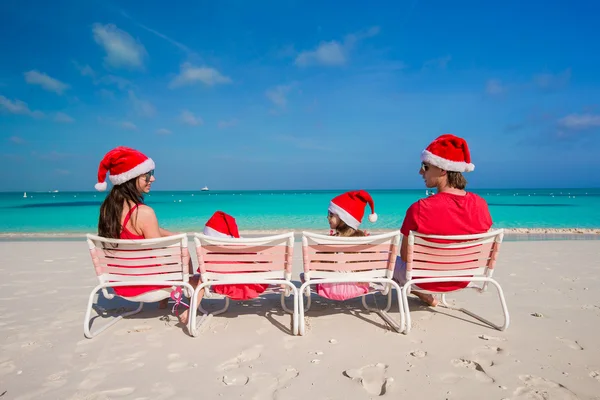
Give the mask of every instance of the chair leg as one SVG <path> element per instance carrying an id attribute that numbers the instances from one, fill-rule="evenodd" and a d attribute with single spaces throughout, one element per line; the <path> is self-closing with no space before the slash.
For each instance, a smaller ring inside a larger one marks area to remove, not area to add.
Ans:
<path id="1" fill-rule="evenodd" d="M 90 339 L 98 335 L 121 320 L 124 317 L 130 316 L 141 312 L 144 303 L 141 301 L 137 309 L 121 314 L 113 319 L 112 321 L 99 328 L 95 332 L 91 332 L 90 322 L 91 318 L 91 313 L 93 306 L 95 294 L 103 287 L 98 285 L 90 294 L 85 316 L 84 319 L 84 334 L 86 338 Z"/>
<path id="2" fill-rule="evenodd" d="M 411 331 L 411 322 L 410 311 L 408 301 L 408 292 L 409 294 L 412 286 L 410 282 L 408 282 L 401 288 L 402 297 L 402 301 L 401 301 L 405 316 L 404 333 L 407 334 Z"/>
<path id="3" fill-rule="evenodd" d="M 194 291 L 190 303 L 190 308 L 189 312 L 190 314 L 188 324 L 188 330 L 191 336 L 197 337 L 198 333 L 200 327 L 206 324 L 206 322 L 210 319 L 211 315 L 204 310 L 201 306 L 201 298 L 198 302 L 198 293 L 205 287 L 210 285 L 203 283 L 198 285 Z M 196 322 L 198 309 L 200 309 L 203 314 L 200 319 L 199 323 Z M 227 307 L 229 302 L 226 302 Z"/>
<path id="4" fill-rule="evenodd" d="M 504 319 L 503 325 L 498 325 L 464 308 L 458 307 L 447 306 L 448 308 L 462 312 L 486 324 L 487 325 L 500 331 L 504 331 L 508 328 L 510 320 L 508 311 L 503 291 L 500 285 L 494 279 L 490 279 L 485 281 L 490 283 L 496 287 L 499 298 L 502 308 Z"/>
<path id="5" fill-rule="evenodd" d="M 449 305 L 446 300 L 446 293 L 442 293 L 441 296 L 441 302 L 443 306 L 448 308 L 452 308 L 453 307 Z"/>
<path id="6" fill-rule="evenodd" d="M 298 315 L 299 311 L 298 302 L 298 296 L 297 291 L 292 291 L 294 305 L 292 310 L 286 305 L 285 301 L 286 295 L 284 291 L 281 294 L 280 300 L 282 308 L 286 313 L 291 314 L 293 319 L 292 322 L 292 331 L 294 336 L 298 335 Z"/>
<path id="7" fill-rule="evenodd" d="M 304 299 L 305 289 L 309 286 L 309 282 L 305 282 L 298 291 L 298 320 L 299 318 L 298 325 L 298 334 L 302 336 L 305 335 L 305 319 L 304 315 L 306 310 L 307 312 L 310 307 L 310 290 L 307 296 L 307 306 L 305 311 Z"/>
<path id="8" fill-rule="evenodd" d="M 376 309 L 368 308 L 368 309 L 375 312 L 397 332 L 401 334 L 404 330 L 405 322 L 404 311 L 402 307 L 402 299 L 401 295 L 402 289 L 395 281 L 392 285 L 393 285 L 397 292 L 399 313 L 400 315 L 399 322 L 394 320 L 388 313 L 391 307 L 393 294 L 391 288 L 389 291 L 387 297 L 387 303 L 386 308 L 382 310 L 375 308 Z M 367 306 L 366 305 L 365 296 L 363 296 L 363 305 Z"/>

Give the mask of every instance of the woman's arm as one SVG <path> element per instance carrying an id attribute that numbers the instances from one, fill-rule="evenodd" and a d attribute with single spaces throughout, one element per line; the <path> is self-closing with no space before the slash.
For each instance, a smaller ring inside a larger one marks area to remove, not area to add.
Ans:
<path id="1" fill-rule="evenodd" d="M 165 229 L 159 227 L 160 235 L 163 237 L 172 236 L 178 234 L 173 232 L 172 232 Z"/>

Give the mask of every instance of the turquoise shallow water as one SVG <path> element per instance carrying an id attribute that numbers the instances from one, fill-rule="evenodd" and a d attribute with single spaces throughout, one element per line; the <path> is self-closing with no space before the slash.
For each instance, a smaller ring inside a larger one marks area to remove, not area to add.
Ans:
<path id="1" fill-rule="evenodd" d="M 236 217 L 240 230 L 327 229 L 326 213 L 329 201 L 342 191 L 221 191 L 199 192 L 166 192 L 153 192 L 146 197 L 146 203 L 153 207 L 162 226 L 168 229 L 180 231 L 196 231 L 201 229 L 206 221 L 215 210 L 222 210 Z M 473 191 L 484 197 L 489 204 L 495 227 L 508 228 L 600 228 L 600 189 L 486 189 Z M 96 231 L 99 208 L 105 194 L 96 192 L 78 192 L 40 193 L 28 193 L 28 198 L 23 198 L 23 193 L 0 193 L 0 233 L 80 233 Z M 373 225 L 365 219 L 362 227 L 368 230 L 385 229 L 395 229 L 400 227 L 406 210 L 413 202 L 425 196 L 425 190 L 371 190 L 379 220 Z"/>

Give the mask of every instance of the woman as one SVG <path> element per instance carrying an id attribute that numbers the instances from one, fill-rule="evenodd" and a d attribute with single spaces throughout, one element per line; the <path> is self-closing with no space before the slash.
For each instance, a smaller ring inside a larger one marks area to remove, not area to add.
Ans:
<path id="1" fill-rule="evenodd" d="M 98 227 L 98 232 L 101 237 L 120 239 L 151 239 L 174 235 L 175 234 L 159 227 L 157 218 L 152 208 L 144 204 L 143 196 L 150 192 L 151 186 L 155 180 L 154 173 L 155 164 L 153 160 L 137 150 L 126 147 L 117 147 L 106 154 L 100 164 L 98 172 L 98 182 L 94 187 L 100 191 L 106 190 L 107 185 L 105 181 L 107 173 L 110 173 L 109 179 L 113 183 L 113 187 L 101 206 Z M 140 301 L 149 302 L 162 300 L 159 307 L 164 309 L 167 304 L 169 295 L 173 287 L 154 286 L 124 286 L 112 288 L 115 293 L 132 301 Z M 186 310 L 179 317 L 182 323 L 187 323 L 188 311 Z M 198 278 L 192 278 L 189 283 L 195 287 L 198 283 Z M 190 274 L 193 274 L 193 269 L 190 261 Z M 200 291 L 199 298 L 204 294 Z"/>

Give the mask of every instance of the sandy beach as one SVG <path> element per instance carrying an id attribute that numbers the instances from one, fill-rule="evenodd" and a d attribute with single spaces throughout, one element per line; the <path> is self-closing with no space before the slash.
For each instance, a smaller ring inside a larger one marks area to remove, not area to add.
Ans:
<path id="1" fill-rule="evenodd" d="M 213 318 L 205 331 L 197 338 L 191 338 L 173 315 L 152 303 L 140 314 L 125 320 L 92 340 L 84 339 L 82 326 L 87 296 L 97 282 L 85 241 L 44 241 L 0 241 L 0 399 L 194 399 L 198 398 L 291 399 L 366 399 L 378 397 L 440 399 L 600 399 L 600 347 L 596 336 L 600 325 L 600 280 L 597 263 L 599 242 L 594 240 L 505 242 L 502 248 L 494 277 L 503 285 L 511 317 L 511 324 L 506 332 L 495 331 L 460 313 L 442 308 L 427 308 L 411 297 L 413 329 L 409 335 L 394 333 L 377 315 L 363 310 L 359 301 L 340 303 L 314 299 L 313 307 L 307 315 L 307 334 L 303 337 L 290 335 L 291 317 L 280 310 L 277 297 L 242 303 L 233 302 L 229 312 Z M 493 289 L 481 295 L 471 290 L 449 296 L 450 300 L 498 321 L 502 314 Z M 106 309 L 132 308 L 132 302 L 99 300 Z M 301 269 L 301 251 L 297 246 L 294 257 L 295 281 Z M 217 299 L 204 303 L 209 311 L 221 305 Z"/>

